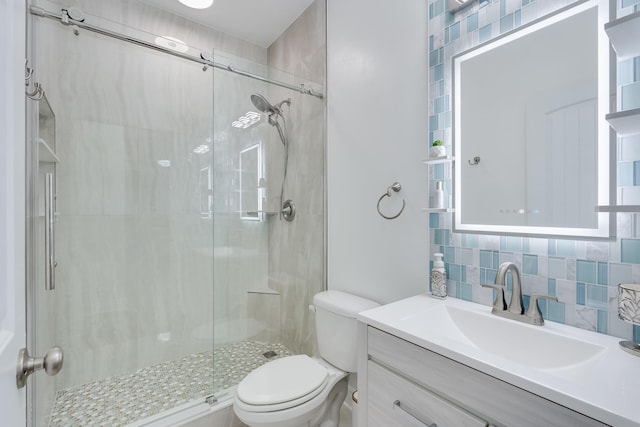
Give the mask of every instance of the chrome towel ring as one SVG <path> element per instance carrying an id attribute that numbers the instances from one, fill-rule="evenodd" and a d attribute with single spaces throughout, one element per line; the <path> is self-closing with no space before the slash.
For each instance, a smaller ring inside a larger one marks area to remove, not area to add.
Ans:
<path id="1" fill-rule="evenodd" d="M 380 216 L 387 220 L 391 220 L 399 217 L 402 213 L 406 205 L 404 198 L 402 201 L 402 206 L 400 210 L 397 214 L 392 216 L 388 216 L 382 213 L 380 209 L 380 204 L 382 200 L 386 197 L 391 197 L 393 193 L 391 192 L 399 192 L 401 189 L 401 185 L 399 182 L 395 182 L 389 187 L 388 187 L 386 192 L 378 199 L 377 206 L 377 210 Z"/>

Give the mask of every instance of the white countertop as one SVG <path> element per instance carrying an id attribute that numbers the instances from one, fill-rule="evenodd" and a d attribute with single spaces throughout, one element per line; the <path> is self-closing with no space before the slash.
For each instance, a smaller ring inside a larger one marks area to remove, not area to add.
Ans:
<path id="1" fill-rule="evenodd" d="M 544 328 L 545 332 L 597 345 L 603 348 L 596 356 L 575 365 L 558 369 L 547 369 L 533 368 L 482 349 L 468 340 L 459 339 L 446 332 L 450 325 L 424 324 L 417 314 L 442 306 L 453 307 L 490 316 L 491 307 L 452 298 L 439 300 L 423 294 L 362 312 L 357 316 L 360 321 L 427 349 L 435 352 L 567 407 L 605 423 L 616 426 L 640 426 L 640 358 L 623 351 L 619 346 L 618 338 L 548 321 L 542 326 L 533 326 L 522 323 L 522 328 Z M 518 336 L 503 338 L 513 341 L 513 345 L 518 345 Z M 507 319 L 500 319 L 506 322 L 515 322 Z"/>

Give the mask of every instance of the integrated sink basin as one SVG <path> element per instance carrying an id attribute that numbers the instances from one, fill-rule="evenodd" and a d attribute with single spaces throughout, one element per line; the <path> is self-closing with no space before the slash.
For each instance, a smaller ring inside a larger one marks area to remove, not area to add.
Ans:
<path id="1" fill-rule="evenodd" d="M 605 347 L 554 333 L 548 326 L 533 326 L 492 315 L 489 308 L 481 307 L 460 307 L 452 305 L 438 305 L 403 317 L 400 321 L 411 322 L 423 325 L 432 325 L 442 338 L 456 340 L 463 344 L 471 345 L 499 357 L 513 361 L 531 368 L 547 370 L 567 368 L 586 362 L 604 351 Z"/>

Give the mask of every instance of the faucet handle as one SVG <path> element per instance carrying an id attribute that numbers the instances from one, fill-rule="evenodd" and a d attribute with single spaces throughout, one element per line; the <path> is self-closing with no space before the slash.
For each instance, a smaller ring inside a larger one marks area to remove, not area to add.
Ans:
<path id="1" fill-rule="evenodd" d="M 530 318 L 532 324 L 537 325 L 543 325 L 544 321 L 543 317 L 538 305 L 538 299 L 546 299 L 558 302 L 558 298 L 554 296 L 542 295 L 536 294 L 532 294 L 530 297 L 529 307 L 526 313 L 526 317 Z"/>
<path id="2" fill-rule="evenodd" d="M 507 311 L 507 306 L 504 291 L 507 287 L 503 285 L 493 284 L 482 284 L 481 286 L 485 288 L 492 288 L 496 290 L 496 296 L 493 305 L 493 312 L 500 311 Z"/>

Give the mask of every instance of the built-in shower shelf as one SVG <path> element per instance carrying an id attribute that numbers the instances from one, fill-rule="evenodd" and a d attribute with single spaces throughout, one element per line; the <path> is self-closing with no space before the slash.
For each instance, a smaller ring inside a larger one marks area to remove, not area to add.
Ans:
<path id="1" fill-rule="evenodd" d="M 612 21 L 605 25 L 605 30 L 615 51 L 619 59 L 623 59 L 640 56 L 640 43 L 637 41 L 640 40 L 640 11 Z"/>
<path id="2" fill-rule="evenodd" d="M 58 163 L 59 159 L 54 152 L 44 140 L 40 138 L 38 146 L 39 154 L 39 161 L 44 162 L 54 163 Z"/>
<path id="3" fill-rule="evenodd" d="M 640 133 L 640 107 L 635 109 L 627 110 L 611 113 L 606 115 L 606 118 L 610 125 L 620 136 L 631 135 Z"/>

